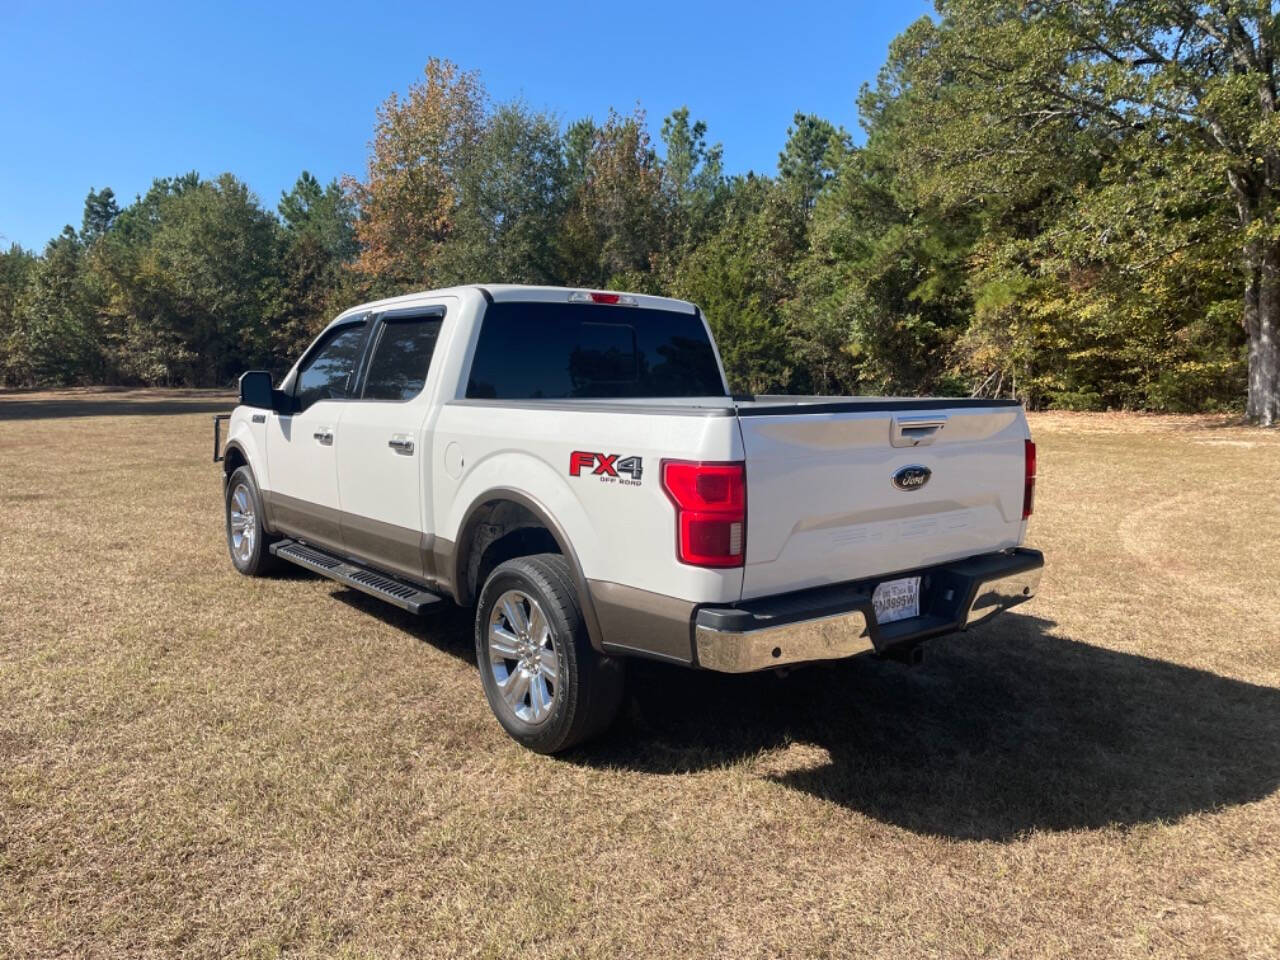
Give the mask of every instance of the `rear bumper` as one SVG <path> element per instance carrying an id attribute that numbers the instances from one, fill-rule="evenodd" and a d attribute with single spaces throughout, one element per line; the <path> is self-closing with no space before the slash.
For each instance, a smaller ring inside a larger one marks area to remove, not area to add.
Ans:
<path id="1" fill-rule="evenodd" d="M 921 575 L 921 616 L 881 626 L 876 623 L 871 597 L 879 580 L 860 581 L 749 601 L 730 607 L 702 607 L 694 616 L 694 645 L 698 667 L 724 672 L 741 673 L 806 662 L 847 657 L 873 650 L 883 654 L 905 654 L 923 640 L 969 627 L 1034 596 L 1043 566 L 1043 554 L 1038 550 L 1019 548 L 898 574 L 893 577 Z"/>

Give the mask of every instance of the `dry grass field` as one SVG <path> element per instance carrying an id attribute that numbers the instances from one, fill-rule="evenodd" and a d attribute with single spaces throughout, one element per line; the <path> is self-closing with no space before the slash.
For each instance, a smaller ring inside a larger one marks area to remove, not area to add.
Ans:
<path id="1" fill-rule="evenodd" d="M 74 393 L 0 395 L 0 957 L 853 957 L 1280 957 L 1280 433 L 1251 432 L 1218 419 L 1052 414 L 1034 417 L 1041 476 L 1031 539 L 1049 559 L 1040 597 L 1011 616 L 933 645 L 919 668 L 865 658 L 787 676 L 720 677 L 636 664 L 622 721 L 607 740 L 559 759 L 521 751 L 491 719 L 475 673 L 469 619 L 454 610 L 420 621 L 303 572 L 258 582 L 235 574 L 224 549 L 218 468 L 210 462 L 210 412 L 228 405 L 216 394 Z"/>

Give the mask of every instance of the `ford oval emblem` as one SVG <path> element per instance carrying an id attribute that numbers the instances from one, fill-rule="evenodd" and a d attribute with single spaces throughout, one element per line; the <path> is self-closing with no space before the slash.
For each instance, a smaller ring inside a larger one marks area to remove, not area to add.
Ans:
<path id="1" fill-rule="evenodd" d="M 891 479 L 894 486 L 901 490 L 912 491 L 920 489 L 929 481 L 932 471 L 927 467 L 920 465 L 909 465 L 901 468 L 894 473 Z"/>

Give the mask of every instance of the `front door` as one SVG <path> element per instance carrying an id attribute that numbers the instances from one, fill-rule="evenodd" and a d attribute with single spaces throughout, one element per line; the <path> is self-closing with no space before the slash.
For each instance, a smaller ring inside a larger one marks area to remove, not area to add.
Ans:
<path id="1" fill-rule="evenodd" d="M 267 433 L 267 457 L 271 488 L 267 493 L 272 525 L 278 531 L 330 549 L 342 550 L 339 516 L 337 453 L 341 444 L 341 418 L 356 377 L 370 324 L 363 318 L 328 330 L 305 355 L 293 383 L 293 413 L 270 415 Z"/>
<path id="2" fill-rule="evenodd" d="M 430 575 L 424 564 L 430 546 L 425 518 L 430 446 L 423 433 L 429 409 L 428 373 L 444 315 L 444 307 L 429 307 L 383 315 L 378 321 L 359 395 L 346 402 L 342 420 L 342 443 L 337 459 L 342 531 L 345 552 L 386 570 L 419 579 Z"/>

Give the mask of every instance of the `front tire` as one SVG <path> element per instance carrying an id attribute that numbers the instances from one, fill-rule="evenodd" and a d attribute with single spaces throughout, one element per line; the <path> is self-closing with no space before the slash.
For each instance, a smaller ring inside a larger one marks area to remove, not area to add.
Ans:
<path id="1" fill-rule="evenodd" d="M 599 654 L 591 646 L 567 563 L 560 554 L 542 554 L 508 560 L 494 569 L 482 589 L 476 615 L 476 653 L 486 698 L 498 721 L 513 738 L 536 753 L 551 754 L 562 751 L 603 732 L 617 716 L 623 693 L 622 661 Z"/>
<path id="2" fill-rule="evenodd" d="M 278 560 L 268 551 L 272 539 L 265 529 L 261 496 L 251 469 L 247 465 L 240 467 L 231 474 L 225 488 L 226 532 L 228 548 L 234 565 L 239 572 L 247 576 L 263 576 L 277 568 Z"/>

